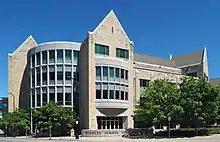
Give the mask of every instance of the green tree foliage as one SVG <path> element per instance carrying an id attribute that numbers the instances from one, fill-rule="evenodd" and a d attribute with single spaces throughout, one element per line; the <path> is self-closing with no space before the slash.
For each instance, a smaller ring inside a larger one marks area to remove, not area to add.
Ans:
<path id="1" fill-rule="evenodd" d="M 27 130 L 29 131 L 30 129 L 30 125 L 29 116 L 27 112 L 23 110 L 16 110 L 16 111 L 5 114 L 3 118 L 1 119 L 0 120 L 0 128 L 4 130 L 6 132 L 7 130 L 8 135 L 13 136 L 21 135 L 25 135 Z"/>
<path id="2" fill-rule="evenodd" d="M 73 128 L 76 120 L 76 116 L 74 112 L 70 109 L 72 108 L 66 108 L 58 105 L 53 102 L 51 102 L 40 108 L 35 110 L 33 113 L 33 118 L 38 130 L 39 130 L 42 132 L 49 131 L 50 127 L 51 128 L 54 133 L 69 132 L 69 130 Z"/>
<path id="3" fill-rule="evenodd" d="M 179 86 L 180 86 L 181 98 L 180 104 L 183 108 L 184 112 L 182 118 L 182 124 L 192 126 L 196 128 L 201 124 L 205 122 L 205 123 L 209 124 L 214 122 L 218 117 L 219 107 L 218 103 L 219 95 L 219 88 L 216 86 L 214 86 L 209 83 L 204 79 L 203 78 L 197 79 L 196 79 L 192 77 L 184 77 L 186 78 L 182 78 L 182 80 Z"/>
<path id="4" fill-rule="evenodd" d="M 168 80 L 155 80 L 154 82 L 149 85 L 145 91 L 141 94 L 142 98 L 140 102 L 138 103 L 136 107 L 135 116 L 137 119 L 137 121 L 148 121 L 148 123 L 155 124 L 163 124 L 167 122 L 167 118 L 168 116 L 172 117 L 172 121 L 174 122 L 179 120 L 179 116 L 183 113 L 183 110 L 179 103 L 180 94 L 176 86 L 168 82 Z"/>

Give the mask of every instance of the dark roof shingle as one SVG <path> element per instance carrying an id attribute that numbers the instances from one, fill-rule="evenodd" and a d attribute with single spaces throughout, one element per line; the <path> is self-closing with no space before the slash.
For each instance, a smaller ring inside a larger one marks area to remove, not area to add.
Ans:
<path id="1" fill-rule="evenodd" d="M 177 67 L 181 67 L 182 66 L 194 64 L 199 63 L 201 63 L 203 55 L 204 50 L 199 50 L 201 51 L 193 52 L 191 53 L 178 56 L 174 56 L 173 55 L 172 60 L 176 63 Z"/>
<path id="2" fill-rule="evenodd" d="M 168 59 L 164 59 L 151 56 L 144 55 L 135 53 L 134 56 L 134 61 L 146 63 L 158 65 L 171 67 L 175 67 L 173 68 L 177 67 L 174 61 Z"/>

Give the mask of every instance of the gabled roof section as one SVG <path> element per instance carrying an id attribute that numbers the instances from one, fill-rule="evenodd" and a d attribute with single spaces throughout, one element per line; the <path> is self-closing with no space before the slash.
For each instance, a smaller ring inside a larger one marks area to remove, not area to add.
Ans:
<path id="1" fill-rule="evenodd" d="M 151 56 L 144 55 L 135 53 L 134 56 L 134 61 L 145 63 L 151 64 L 164 66 L 171 67 L 175 68 L 176 66 L 175 62 L 171 60 L 167 59 L 164 59 Z"/>
<path id="2" fill-rule="evenodd" d="M 112 20 L 115 20 L 118 26 L 120 27 L 123 32 L 123 33 L 129 41 L 130 41 L 130 40 L 122 26 L 119 21 L 116 15 L 112 9 L 107 15 L 95 29 L 93 32 L 94 33 L 101 29 L 101 28 L 104 24 L 105 26 L 111 17 Z"/>
<path id="3" fill-rule="evenodd" d="M 14 55 L 17 51 L 18 51 L 27 43 L 30 41 L 33 41 L 34 44 L 37 45 L 37 43 L 33 37 L 34 36 L 30 35 L 17 49 L 12 53 L 7 54 L 10 56 Z"/>
<path id="4" fill-rule="evenodd" d="M 214 79 L 210 79 L 209 82 L 213 85 L 219 85 L 220 87 L 220 78 L 212 78 Z"/>
<path id="5" fill-rule="evenodd" d="M 179 67 L 190 65 L 198 64 L 202 62 L 203 61 L 203 57 L 204 49 L 199 51 L 198 51 L 187 54 L 177 56 L 173 56 L 172 58 L 172 62 L 173 60 L 176 64 L 178 68 Z"/>

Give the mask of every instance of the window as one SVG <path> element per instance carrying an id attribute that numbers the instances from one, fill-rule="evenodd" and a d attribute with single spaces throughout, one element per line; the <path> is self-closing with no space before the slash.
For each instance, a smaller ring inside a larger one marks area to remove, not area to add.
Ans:
<path id="1" fill-rule="evenodd" d="M 129 50 L 118 48 L 116 48 L 116 57 L 124 58 L 129 59 Z"/>
<path id="2" fill-rule="evenodd" d="M 190 72 L 192 73 L 188 73 L 185 75 L 193 77 L 197 77 L 197 72 Z"/>
<path id="3" fill-rule="evenodd" d="M 114 78 L 114 68 L 112 67 L 110 67 L 110 77 Z"/>
<path id="4" fill-rule="evenodd" d="M 58 105 L 63 105 L 63 93 L 57 93 L 57 101 Z"/>
<path id="5" fill-rule="evenodd" d="M 125 70 L 125 79 L 128 80 L 128 72 L 129 71 Z"/>
<path id="6" fill-rule="evenodd" d="M 41 91 L 37 92 L 37 107 L 40 107 L 41 105 L 41 96 L 40 92 Z"/>
<path id="7" fill-rule="evenodd" d="M 55 93 L 49 93 L 49 100 L 55 102 Z"/>
<path id="8" fill-rule="evenodd" d="M 32 55 L 32 67 L 35 67 L 35 55 L 36 54 Z"/>
<path id="9" fill-rule="evenodd" d="M 124 91 L 121 91 L 121 100 L 124 100 Z"/>
<path id="10" fill-rule="evenodd" d="M 140 87 L 148 87 L 149 83 L 149 80 L 144 79 L 140 79 Z"/>
<path id="11" fill-rule="evenodd" d="M 75 62 L 78 61 L 79 57 L 79 51 L 74 51 L 74 60 Z"/>
<path id="12" fill-rule="evenodd" d="M 32 93 L 32 107 L 36 108 L 35 107 L 35 90 L 33 88 Z"/>
<path id="13" fill-rule="evenodd" d="M 71 105 L 71 93 L 65 93 L 65 105 Z"/>
<path id="14" fill-rule="evenodd" d="M 108 90 L 103 90 L 103 99 L 108 99 Z"/>
<path id="15" fill-rule="evenodd" d="M 55 66 L 49 66 L 49 82 L 50 84 L 54 84 L 55 78 L 55 71 L 53 70 L 55 70 L 54 67 Z"/>
<path id="16" fill-rule="evenodd" d="M 107 77 L 108 75 L 108 67 L 103 67 L 103 76 Z"/>
<path id="17" fill-rule="evenodd" d="M 97 119 L 98 129 L 123 129 L 123 121 L 122 117 L 105 117 L 97 116 Z"/>
<path id="18" fill-rule="evenodd" d="M 57 71 L 57 80 L 63 80 L 63 71 Z"/>
<path id="19" fill-rule="evenodd" d="M 43 51 L 42 54 L 42 62 L 43 64 L 47 64 L 47 51 Z"/>
<path id="20" fill-rule="evenodd" d="M 121 78 L 124 79 L 124 69 L 121 69 Z"/>
<path id="21" fill-rule="evenodd" d="M 71 57 L 72 51 L 70 50 L 65 50 L 65 61 L 69 63 L 71 62 Z"/>
<path id="22" fill-rule="evenodd" d="M 57 50 L 57 61 L 58 63 L 62 63 L 63 61 L 63 50 Z"/>
<path id="23" fill-rule="evenodd" d="M 50 50 L 49 53 L 49 61 L 50 63 L 54 63 L 55 61 L 55 51 L 54 50 Z"/>
<path id="24" fill-rule="evenodd" d="M 96 99 L 101 99 L 101 90 L 96 90 Z"/>
<path id="25" fill-rule="evenodd" d="M 66 71 L 65 74 L 65 80 L 71 80 L 71 72 L 70 71 Z"/>
<path id="26" fill-rule="evenodd" d="M 47 85 L 47 68 L 48 67 L 44 66 L 42 68 L 42 83 L 43 85 Z"/>
<path id="27" fill-rule="evenodd" d="M 42 95 L 43 106 L 44 105 L 48 104 L 47 103 L 47 92 L 43 92 Z"/>
<path id="28" fill-rule="evenodd" d="M 116 90 L 116 94 L 115 99 L 119 99 L 119 90 Z"/>
<path id="29" fill-rule="evenodd" d="M 108 55 L 109 55 L 109 47 L 104 45 L 96 44 L 95 45 L 95 53 L 99 54 Z"/>
<path id="30" fill-rule="evenodd" d="M 128 92 L 125 92 L 125 100 L 128 100 Z"/>
<path id="31" fill-rule="evenodd" d="M 41 61 L 40 56 L 40 52 L 38 52 L 37 54 L 36 52 L 37 64 L 38 65 L 40 65 L 40 59 Z"/>
<path id="32" fill-rule="evenodd" d="M 32 87 L 36 86 L 35 85 L 35 69 L 32 69 Z"/>
<path id="33" fill-rule="evenodd" d="M 96 76 L 101 76 L 101 67 L 100 66 L 96 66 Z"/>
<path id="34" fill-rule="evenodd" d="M 114 99 L 114 90 L 109 90 L 109 96 L 110 94 L 109 99 Z"/>
<path id="35" fill-rule="evenodd" d="M 116 68 L 115 73 L 117 78 L 119 78 L 119 68 Z"/>
<path id="36" fill-rule="evenodd" d="M 37 76 L 37 86 L 40 86 L 41 79 L 40 74 L 40 68 L 38 68 L 40 67 L 36 68 Z"/>

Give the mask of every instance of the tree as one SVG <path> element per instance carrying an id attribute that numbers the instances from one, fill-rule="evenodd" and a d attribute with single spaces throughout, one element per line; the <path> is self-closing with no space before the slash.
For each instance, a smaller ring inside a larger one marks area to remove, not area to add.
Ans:
<path id="1" fill-rule="evenodd" d="M 148 121 L 151 125 L 156 124 L 164 124 L 167 122 L 167 118 L 170 117 L 172 118 L 172 122 L 178 122 L 179 118 L 183 111 L 183 110 L 179 103 L 180 94 L 176 86 L 172 84 L 167 80 L 155 80 L 154 82 L 149 85 L 141 95 L 141 99 L 137 106 L 136 105 L 135 118 L 139 121 Z"/>
<path id="2" fill-rule="evenodd" d="M 30 129 L 30 125 L 29 116 L 27 112 L 23 110 L 20 109 L 13 112 L 10 112 L 4 115 L 2 119 L 0 119 L 0 125 L 1 129 L 2 129 L 6 132 L 7 130 L 8 134 L 8 135 L 14 136 L 19 135 L 25 135 L 27 131 L 31 130 Z"/>
<path id="3" fill-rule="evenodd" d="M 37 129 L 41 131 L 42 132 L 48 132 L 50 129 L 51 128 L 53 132 L 57 134 L 63 132 L 69 132 L 70 129 L 73 128 L 76 118 L 75 113 L 70 109 L 72 108 L 67 108 L 60 106 L 53 102 L 51 102 L 40 108 L 35 110 L 33 114 L 34 121 L 37 127 Z"/>
<path id="4" fill-rule="evenodd" d="M 202 78 L 184 77 L 181 81 L 180 86 L 180 90 L 181 94 L 180 103 L 182 107 L 184 112 L 182 116 L 182 121 L 183 125 L 187 125 L 192 126 L 197 130 L 198 127 L 204 122 L 209 124 L 216 120 L 217 116 L 218 118 L 219 107 L 218 105 L 219 91 L 218 87 L 212 85 Z"/>

